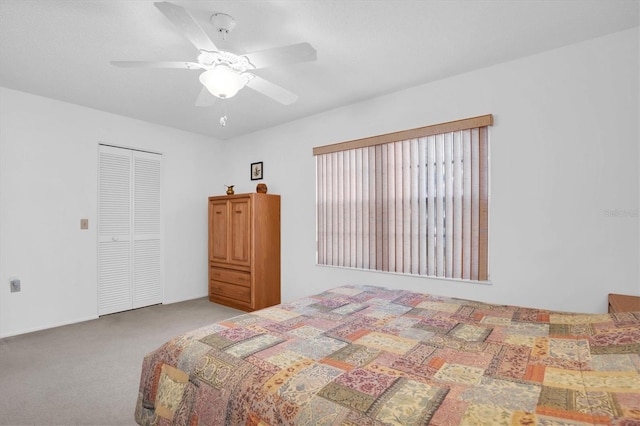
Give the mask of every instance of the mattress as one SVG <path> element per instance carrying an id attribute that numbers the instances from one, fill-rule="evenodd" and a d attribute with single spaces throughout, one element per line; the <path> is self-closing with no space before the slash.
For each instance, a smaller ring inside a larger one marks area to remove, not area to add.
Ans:
<path id="1" fill-rule="evenodd" d="M 135 418 L 139 425 L 405 425 L 424 424 L 445 425 L 471 424 L 502 425 L 640 425 L 640 313 L 580 314 L 494 304 L 370 286 L 343 286 L 295 301 L 248 313 L 177 336 L 144 358 Z"/>

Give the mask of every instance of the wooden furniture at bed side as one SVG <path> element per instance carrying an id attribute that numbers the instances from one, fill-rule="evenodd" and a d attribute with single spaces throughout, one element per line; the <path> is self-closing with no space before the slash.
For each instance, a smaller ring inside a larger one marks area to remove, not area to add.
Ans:
<path id="1" fill-rule="evenodd" d="M 275 305 L 280 303 L 280 195 L 252 193 L 209 197 L 209 301 L 247 311 L 251 311 Z"/>
<path id="2" fill-rule="evenodd" d="M 608 294 L 608 313 L 631 312 L 640 312 L 640 296 L 635 296 L 616 294 Z"/>

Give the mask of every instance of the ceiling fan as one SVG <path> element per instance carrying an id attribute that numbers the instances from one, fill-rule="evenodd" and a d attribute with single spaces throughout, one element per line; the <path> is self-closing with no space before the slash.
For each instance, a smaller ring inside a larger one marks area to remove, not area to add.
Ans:
<path id="1" fill-rule="evenodd" d="M 204 85 L 196 102 L 196 106 L 209 106 L 214 104 L 217 99 L 229 99 L 245 86 L 271 98 L 284 105 L 290 105 L 298 99 L 297 95 L 250 72 L 254 70 L 278 65 L 316 60 L 316 50 L 306 42 L 240 55 L 218 49 L 212 40 L 184 7 L 167 2 L 155 2 L 154 4 L 183 34 L 200 52 L 196 62 L 172 61 L 110 61 L 115 66 L 129 68 L 152 68 L 197 69 L 205 70 L 200 75 L 199 80 Z M 235 27 L 235 20 L 229 15 L 222 13 L 214 13 L 211 17 L 211 22 L 224 37 Z"/>

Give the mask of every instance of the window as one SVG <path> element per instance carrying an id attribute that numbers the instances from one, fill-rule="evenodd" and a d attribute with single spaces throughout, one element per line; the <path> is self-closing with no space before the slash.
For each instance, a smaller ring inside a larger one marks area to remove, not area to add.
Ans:
<path id="1" fill-rule="evenodd" d="M 478 117 L 315 148 L 317 179 L 317 264 L 439 277 L 484 281 L 488 280 L 488 128 L 493 122 L 492 114 Z"/>

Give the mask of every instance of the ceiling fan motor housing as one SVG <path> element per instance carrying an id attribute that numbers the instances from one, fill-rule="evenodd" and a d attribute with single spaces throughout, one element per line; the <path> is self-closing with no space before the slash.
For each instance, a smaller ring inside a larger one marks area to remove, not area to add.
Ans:
<path id="1" fill-rule="evenodd" d="M 207 52 L 209 51 L 202 51 L 198 57 L 198 62 L 203 65 L 203 67 L 209 69 L 221 64 L 223 64 L 236 71 L 241 73 L 255 68 L 246 57 L 233 54 L 229 52 L 223 51 Z"/>

